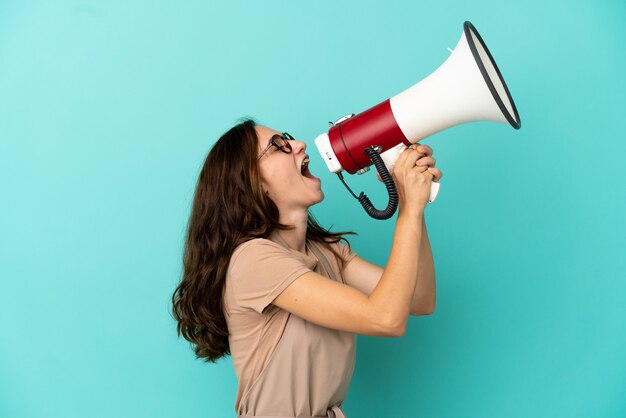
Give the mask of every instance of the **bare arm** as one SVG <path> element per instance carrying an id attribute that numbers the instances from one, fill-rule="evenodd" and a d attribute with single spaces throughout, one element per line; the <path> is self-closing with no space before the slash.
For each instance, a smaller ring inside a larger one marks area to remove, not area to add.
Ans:
<path id="1" fill-rule="evenodd" d="M 313 272 L 306 273 L 289 285 L 273 302 L 277 306 L 316 324 L 326 327 L 365 335 L 394 337 L 403 335 L 410 312 L 410 305 L 415 289 L 417 275 L 418 261 L 414 254 L 418 253 L 421 233 L 421 220 L 423 213 L 398 216 L 389 262 L 375 288 L 369 296 L 347 285 L 339 283 Z"/>
<path id="2" fill-rule="evenodd" d="M 372 293 L 368 296 L 349 286 L 338 283 L 313 272 L 306 273 L 289 285 L 273 302 L 277 306 L 316 324 L 330 328 L 367 335 L 384 336 L 400 336 L 404 335 L 416 286 L 418 273 L 420 248 L 423 230 L 424 209 L 430 193 L 430 185 L 434 175 L 424 167 L 420 167 L 415 164 L 421 154 L 412 149 L 408 149 L 397 160 L 393 170 L 394 180 L 397 186 L 400 208 L 394 232 L 391 253 L 386 267 Z"/>
<path id="3" fill-rule="evenodd" d="M 422 233 L 420 247 L 416 288 L 411 301 L 410 311 L 410 315 L 415 316 L 428 315 L 434 312 L 436 296 L 435 293 L 435 279 L 433 257 L 426 229 L 425 218 L 422 227 Z M 380 279 L 385 269 L 364 259 L 357 256 L 350 263 L 346 265 L 343 271 L 344 278 L 349 285 L 357 289 L 366 295 L 370 296 Z"/>
<path id="4" fill-rule="evenodd" d="M 411 308 L 411 315 L 417 315 L 431 314 L 434 312 L 436 303 L 436 289 L 434 263 L 432 252 L 427 232 L 426 224 L 424 219 L 422 225 L 422 231 L 419 257 L 418 278 L 416 288 L 412 299 Z"/>
<path id="5" fill-rule="evenodd" d="M 412 299 L 410 313 L 415 316 L 433 314 L 436 303 L 436 290 L 434 262 L 424 217 L 422 223 L 422 232 L 420 246 L 417 284 Z M 357 257 L 346 268 L 347 272 L 344 272 L 344 276 L 349 284 L 365 293 L 370 295 L 382 275 L 383 268 Z M 432 149 L 428 145 L 420 144 L 415 148 L 425 156 L 417 160 L 417 165 L 428 165 L 432 167 L 431 171 L 437 181 L 441 179 L 442 175 L 441 171 L 434 168 L 435 162 Z M 382 180 L 377 172 L 378 179 Z"/>

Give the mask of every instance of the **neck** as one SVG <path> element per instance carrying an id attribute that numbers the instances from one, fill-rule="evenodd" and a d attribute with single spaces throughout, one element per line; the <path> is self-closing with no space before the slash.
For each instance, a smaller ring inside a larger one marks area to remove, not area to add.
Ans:
<path id="1" fill-rule="evenodd" d="M 279 235 L 283 239 L 290 249 L 292 249 L 304 253 L 306 252 L 306 238 L 308 215 L 308 210 L 287 213 L 284 215 L 280 214 L 279 221 L 281 224 L 293 226 L 295 228 L 288 230 L 276 230 L 275 233 Z"/>

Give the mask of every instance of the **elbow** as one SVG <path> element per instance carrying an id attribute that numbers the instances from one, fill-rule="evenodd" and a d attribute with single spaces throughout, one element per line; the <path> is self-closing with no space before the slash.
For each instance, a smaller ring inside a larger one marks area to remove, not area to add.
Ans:
<path id="1" fill-rule="evenodd" d="M 388 337 L 393 338 L 399 338 L 404 336 L 406 331 L 406 326 L 402 327 L 397 327 L 389 330 L 389 332 L 387 335 Z"/>
<path id="2" fill-rule="evenodd" d="M 408 318 L 404 318 L 404 319 L 400 321 L 392 322 L 390 324 L 387 328 L 386 337 L 397 338 L 404 336 L 406 332 Z"/>
<path id="3" fill-rule="evenodd" d="M 433 301 L 428 312 L 428 315 L 430 315 L 434 313 L 436 305 L 436 302 L 433 298 Z"/>
<path id="4" fill-rule="evenodd" d="M 433 314 L 435 310 L 434 305 L 433 307 L 428 309 L 424 311 L 425 312 L 421 314 L 423 315 L 431 315 Z"/>
<path id="5" fill-rule="evenodd" d="M 382 312 L 379 310 L 369 321 L 371 329 L 369 331 L 366 335 L 388 338 L 400 337 L 404 335 L 409 317 L 402 318 L 401 312 Z"/>
<path id="6" fill-rule="evenodd" d="M 403 337 L 405 334 L 408 322 L 409 312 L 394 311 L 387 309 L 382 310 L 377 308 L 372 310 L 373 314 L 369 322 L 375 327 L 369 335 L 392 338 Z"/>
<path id="7" fill-rule="evenodd" d="M 411 315 L 414 316 L 419 316 L 430 315 L 434 313 L 435 309 L 435 304 L 433 301 L 433 303 L 427 306 L 421 307 L 419 309 L 415 309 L 411 311 Z"/>
<path id="8" fill-rule="evenodd" d="M 434 313 L 435 309 L 435 301 L 434 301 L 422 312 L 424 312 L 423 315 L 430 315 Z"/>

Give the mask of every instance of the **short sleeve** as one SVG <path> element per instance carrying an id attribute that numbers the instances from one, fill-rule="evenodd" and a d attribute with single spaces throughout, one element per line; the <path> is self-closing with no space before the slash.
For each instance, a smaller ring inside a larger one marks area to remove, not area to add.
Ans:
<path id="1" fill-rule="evenodd" d="M 335 248 L 336 251 L 338 252 L 344 263 L 344 265 L 347 264 L 353 259 L 357 256 L 357 253 L 355 252 L 347 245 L 342 241 L 339 241 L 339 242 L 332 244 Z"/>
<path id="2" fill-rule="evenodd" d="M 261 314 L 268 305 L 286 288 L 300 276 L 312 270 L 287 250 L 279 245 L 267 239 L 254 239 L 238 246 L 231 258 L 228 273 L 228 280 L 231 280 L 234 293 L 234 301 L 243 308 L 250 308 Z"/>

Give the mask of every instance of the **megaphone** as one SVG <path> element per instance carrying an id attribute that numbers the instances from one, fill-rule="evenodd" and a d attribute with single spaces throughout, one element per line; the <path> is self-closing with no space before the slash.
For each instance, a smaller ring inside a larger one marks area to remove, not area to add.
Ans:
<path id="1" fill-rule="evenodd" d="M 389 172 L 400 154 L 407 147 L 435 133 L 459 124 L 477 121 L 490 121 L 510 124 L 515 129 L 521 128 L 521 122 L 515 105 L 505 82 L 490 52 L 476 29 L 469 21 L 465 21 L 461 38 L 448 58 L 439 68 L 421 81 L 393 97 L 357 115 L 350 114 L 330 123 L 330 129 L 316 138 L 315 143 L 321 156 L 330 171 L 337 174 L 350 193 L 359 201 L 369 215 L 377 219 L 388 219 L 396 212 L 398 201 L 395 185 Z M 385 210 L 377 210 L 363 192 L 357 197 L 345 182 L 342 174 L 344 170 L 351 174 L 363 174 L 374 164 L 389 193 L 389 203 Z M 433 203 L 439 190 L 439 183 L 432 182 L 429 203 Z"/>

